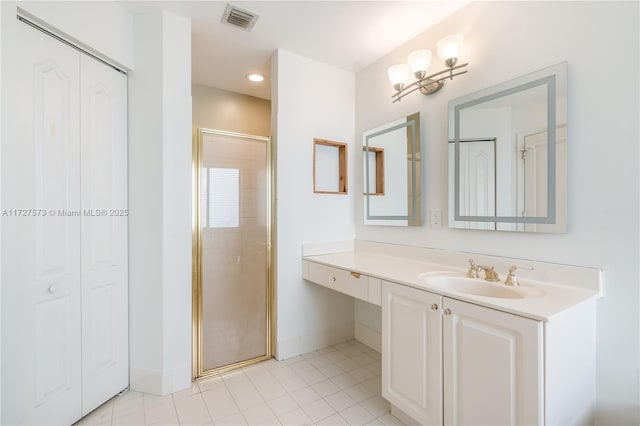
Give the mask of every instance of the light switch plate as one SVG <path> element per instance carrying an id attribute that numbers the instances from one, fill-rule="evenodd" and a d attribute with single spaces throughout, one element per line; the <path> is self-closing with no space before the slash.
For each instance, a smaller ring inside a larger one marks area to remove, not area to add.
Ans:
<path id="1" fill-rule="evenodd" d="M 438 208 L 433 208 L 435 209 L 431 209 L 431 219 L 430 217 L 431 226 L 435 228 L 440 228 L 442 225 L 442 210 Z"/>

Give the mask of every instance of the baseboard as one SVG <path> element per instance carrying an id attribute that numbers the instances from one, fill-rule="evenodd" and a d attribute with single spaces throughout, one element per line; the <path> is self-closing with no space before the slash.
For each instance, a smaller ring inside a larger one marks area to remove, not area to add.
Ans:
<path id="1" fill-rule="evenodd" d="M 276 352 L 275 356 L 278 360 L 282 360 L 290 358 L 322 348 L 350 340 L 354 338 L 354 323 L 350 322 L 342 325 L 325 330 L 286 340 L 278 340 L 276 347 Z"/>
<path id="2" fill-rule="evenodd" d="M 381 333 L 371 329 L 359 323 L 355 323 L 355 339 L 373 349 L 377 351 L 377 352 L 381 352 L 382 338 Z"/>
<path id="3" fill-rule="evenodd" d="M 391 404 L 391 414 L 393 415 L 402 422 L 406 425 L 417 425 L 418 423 L 411 417 L 401 410 L 395 406 Z"/>
<path id="4" fill-rule="evenodd" d="M 162 371 L 130 367 L 130 390 L 141 392 L 163 396 L 191 387 L 191 366 L 190 365 Z"/>

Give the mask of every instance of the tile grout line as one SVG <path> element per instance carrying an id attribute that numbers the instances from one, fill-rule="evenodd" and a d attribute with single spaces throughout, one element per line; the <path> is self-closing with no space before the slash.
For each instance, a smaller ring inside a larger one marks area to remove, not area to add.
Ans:
<path id="1" fill-rule="evenodd" d="M 224 417 L 241 416 L 237 419 L 249 424 L 247 414 L 256 421 L 257 414 L 272 417 L 271 422 L 280 424 L 284 422 L 287 415 L 296 411 L 315 426 L 333 416 L 345 423 L 350 423 L 343 414 L 349 410 L 348 417 L 353 420 L 367 418 L 367 422 L 401 424 L 390 412 L 388 403 L 381 395 L 381 390 L 376 382 L 380 382 L 380 355 L 353 340 L 296 356 L 288 360 L 278 361 L 274 359 L 237 370 L 226 375 L 227 379 L 222 375 L 211 376 L 211 381 L 223 381 L 222 389 L 231 397 L 235 414 L 229 414 Z M 179 405 L 176 393 L 171 393 L 171 402 L 177 423 L 182 424 L 178 407 L 198 401 L 204 404 L 207 421 L 213 424 L 220 424 L 214 421 L 213 405 L 209 405 L 205 400 L 205 392 L 201 386 L 202 382 L 196 380 L 188 393 L 186 389 L 179 396 L 194 399 Z M 289 407 L 278 415 L 272 406 L 272 402 L 285 397 L 289 399 L 282 407 Z M 147 424 L 146 405 L 152 401 L 142 393 L 142 420 Z M 117 425 L 113 418 L 116 404 L 112 401 L 104 414 L 110 414 L 110 424 Z M 348 398 L 347 405 L 339 403 L 340 398 L 335 398 L 334 404 L 329 403 L 330 397 L 342 392 L 342 399 Z M 258 398 L 256 403 L 251 399 L 243 399 L 244 392 L 255 394 Z M 330 409 L 330 413 L 317 420 L 312 419 L 310 413 L 323 414 Z M 241 410 L 238 397 L 250 405 Z M 234 376 L 238 378 L 233 387 L 236 393 L 231 392 L 231 386 Z M 306 408 L 314 404 L 320 404 L 308 413 Z M 317 385 L 326 382 L 322 393 Z M 259 410 L 249 413 L 249 410 L 262 406 Z M 269 391 L 283 395 L 275 397 Z M 184 411 L 189 413 L 199 411 L 195 409 Z M 293 381 L 287 386 L 282 385 L 289 380 Z M 341 406 L 341 410 L 337 410 L 334 406 Z"/>
<path id="2" fill-rule="evenodd" d="M 236 398 L 231 391 L 226 381 L 224 380 L 224 376 L 220 374 L 220 381 L 221 379 L 223 383 L 225 387 L 225 388 L 231 397 L 239 412 L 238 414 L 243 418 L 244 422 L 248 425 L 249 423 L 246 419 L 242 412 L 243 411 L 238 404 Z M 241 369 L 237 370 L 233 370 L 229 373 L 231 373 L 235 371 L 240 371 L 244 376 L 244 371 Z"/>
<path id="3" fill-rule="evenodd" d="M 175 393 L 172 393 L 171 396 L 172 396 L 171 401 L 172 399 L 173 407 L 175 412 L 175 416 L 179 426 L 181 424 L 180 419 L 176 403 L 175 397 Z M 145 418 L 145 426 L 146 424 L 146 417 Z M 145 415 L 146 416 L 146 412 Z"/>
<path id="4" fill-rule="evenodd" d="M 199 385 L 199 383 L 195 383 L 198 388 L 198 393 L 201 397 L 203 401 L 205 408 L 209 417 L 209 419 L 213 426 L 214 423 L 215 424 L 212 413 L 211 413 L 209 405 L 207 404 L 202 395 L 202 390 Z M 179 421 L 181 420 L 179 419 L 178 419 Z"/>

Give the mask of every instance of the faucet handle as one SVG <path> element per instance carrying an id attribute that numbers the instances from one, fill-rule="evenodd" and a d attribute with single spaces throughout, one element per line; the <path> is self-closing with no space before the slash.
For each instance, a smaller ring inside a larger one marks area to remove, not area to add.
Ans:
<path id="1" fill-rule="evenodd" d="M 515 265 L 512 265 L 509 269 L 509 271 L 506 279 L 505 280 L 505 285 L 512 286 L 519 286 L 519 281 L 515 273 L 516 269 L 527 270 L 534 270 L 534 268 L 532 267 L 523 268 L 525 267 L 519 267 Z"/>
<path id="2" fill-rule="evenodd" d="M 472 278 L 479 278 L 479 270 L 474 260 L 472 259 L 468 259 L 469 265 L 470 263 L 469 269 L 466 275 L 467 277 Z"/>

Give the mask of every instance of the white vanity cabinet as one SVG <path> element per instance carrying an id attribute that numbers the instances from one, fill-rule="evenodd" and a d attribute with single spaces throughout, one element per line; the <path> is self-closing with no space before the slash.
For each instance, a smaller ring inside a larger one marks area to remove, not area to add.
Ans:
<path id="1" fill-rule="evenodd" d="M 600 271 L 592 268 L 536 263 L 537 281 L 525 282 L 517 289 L 471 280 L 472 288 L 484 285 L 507 292 L 465 292 L 454 286 L 438 285 L 436 280 L 427 277 L 454 277 L 465 280 L 464 273 L 448 270 L 450 264 L 420 262 L 405 257 L 406 253 L 414 255 L 415 248 L 398 250 L 395 246 L 386 245 L 377 252 L 349 252 L 303 257 L 303 277 L 307 280 L 382 307 L 382 396 L 392 404 L 394 412 L 410 424 L 437 425 L 580 425 L 595 424 L 595 359 L 596 302 L 600 295 Z M 548 283 L 543 278 L 556 275 L 560 282 L 585 284 L 586 288 Z M 498 265 L 503 270 L 514 260 L 488 259 L 487 264 Z M 436 257 L 440 253 L 424 253 Z"/>
<path id="2" fill-rule="evenodd" d="M 423 425 L 461 424 L 521 424 L 534 425 L 543 423 L 542 326 L 541 322 L 445 297 L 429 292 L 389 282 L 382 282 L 382 388 L 382 395 L 399 409 Z"/>

